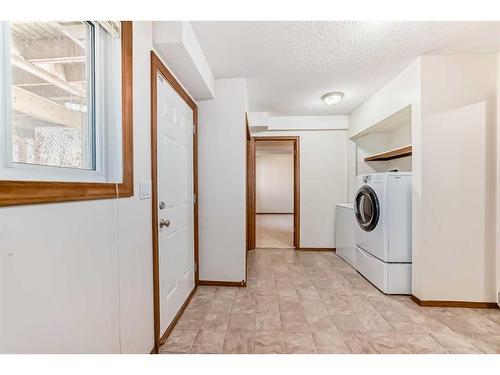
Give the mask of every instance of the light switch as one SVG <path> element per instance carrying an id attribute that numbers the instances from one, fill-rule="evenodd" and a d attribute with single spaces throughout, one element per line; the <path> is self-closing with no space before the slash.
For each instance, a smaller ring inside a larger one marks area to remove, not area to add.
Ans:
<path id="1" fill-rule="evenodd" d="M 149 180 L 147 181 L 141 181 L 139 185 L 140 195 L 139 199 L 140 198 L 142 200 L 147 199 L 151 199 L 151 181 Z"/>

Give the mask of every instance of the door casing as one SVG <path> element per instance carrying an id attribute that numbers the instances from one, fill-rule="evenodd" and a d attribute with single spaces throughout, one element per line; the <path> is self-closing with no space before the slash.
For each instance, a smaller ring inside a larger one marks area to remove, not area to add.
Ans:
<path id="1" fill-rule="evenodd" d="M 198 151 L 197 136 L 198 118 L 197 105 L 166 67 L 153 50 L 150 54 L 151 64 L 151 165 L 152 187 L 152 222 L 153 256 L 153 290 L 154 296 L 153 300 L 154 312 L 154 352 L 158 353 L 161 342 L 165 340 L 169 335 L 190 299 L 199 282 L 199 253 L 198 224 L 198 170 L 197 155 Z M 157 81 L 156 77 L 159 72 L 165 80 L 193 111 L 193 125 L 194 129 L 193 136 L 193 187 L 195 198 L 193 206 L 194 234 L 194 261 L 195 287 L 193 291 L 185 302 L 172 322 L 164 333 L 160 333 L 160 296 L 159 279 L 158 222 L 158 202 L 157 179 Z"/>
<path id="2" fill-rule="evenodd" d="M 256 212 L 256 156 L 255 147 L 257 142 L 276 141 L 292 141 L 294 150 L 294 241 L 293 245 L 296 250 L 300 249 L 300 136 L 273 136 L 251 137 L 248 132 L 247 145 L 247 251 L 256 248 L 256 222 L 255 218 Z"/>

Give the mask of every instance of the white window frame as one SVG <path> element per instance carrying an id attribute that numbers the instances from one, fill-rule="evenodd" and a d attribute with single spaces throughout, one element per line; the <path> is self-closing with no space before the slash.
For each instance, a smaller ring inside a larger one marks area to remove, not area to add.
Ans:
<path id="1" fill-rule="evenodd" d="M 94 148 L 91 166 L 95 169 L 87 169 L 47 166 L 12 162 L 11 86 L 10 39 L 9 24 L 5 21 L 0 21 L 0 85 L 0 180 L 40 181 L 83 182 L 109 182 L 118 183 L 122 182 L 122 158 L 121 149 L 122 145 L 121 112 L 121 55 L 120 40 L 111 41 L 110 51 L 106 50 L 106 45 L 102 41 L 106 36 L 106 31 L 96 22 L 88 21 L 93 27 L 93 39 L 91 56 L 95 56 L 93 63 L 87 62 L 87 68 L 94 70 L 87 72 L 93 75 L 93 85 L 89 84 L 87 88 L 88 97 L 93 99 L 92 103 L 88 103 L 88 112 L 87 140 L 91 141 L 90 147 Z M 113 64 L 109 62 L 111 52 L 118 60 L 113 62 L 119 66 L 119 72 L 104 72 L 104 68 L 114 69 Z"/>

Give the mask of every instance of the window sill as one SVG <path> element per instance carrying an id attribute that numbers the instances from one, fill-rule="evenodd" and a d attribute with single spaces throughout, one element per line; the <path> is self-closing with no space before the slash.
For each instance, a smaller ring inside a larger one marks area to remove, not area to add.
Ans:
<path id="1" fill-rule="evenodd" d="M 132 182 L 127 184 L 123 183 L 119 184 L 109 183 L 89 183 L 67 182 L 39 182 L 17 181 L 0 181 L 0 206 L 4 206 L 28 204 L 72 201 L 102 199 L 121 198 L 133 196 L 133 187 Z"/>

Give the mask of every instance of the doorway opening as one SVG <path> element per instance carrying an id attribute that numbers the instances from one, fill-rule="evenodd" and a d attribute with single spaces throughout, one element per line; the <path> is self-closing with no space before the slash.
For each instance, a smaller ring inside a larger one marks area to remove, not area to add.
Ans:
<path id="1" fill-rule="evenodd" d="M 300 248 L 300 206 L 299 137 L 253 137 L 249 143 L 248 153 L 249 157 L 248 189 L 249 193 L 248 216 L 248 249 L 259 248 Z"/>

